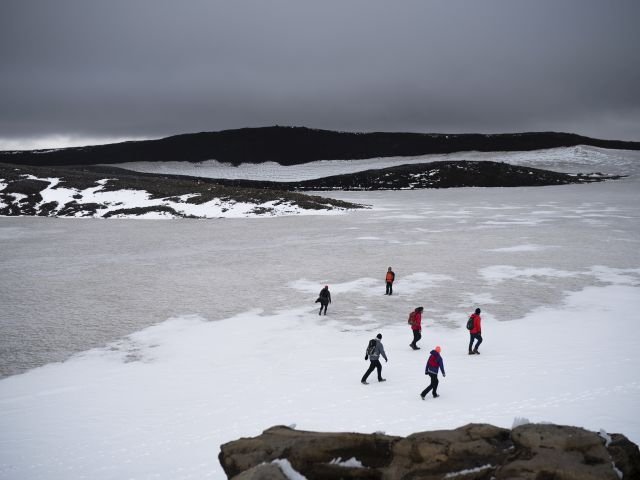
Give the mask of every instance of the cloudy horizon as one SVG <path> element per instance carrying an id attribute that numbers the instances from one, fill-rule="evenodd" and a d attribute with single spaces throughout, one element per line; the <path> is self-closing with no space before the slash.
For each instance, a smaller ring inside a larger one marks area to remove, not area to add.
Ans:
<path id="1" fill-rule="evenodd" d="M 559 131 L 606 139 L 640 141 L 640 64 L 636 58 L 640 39 L 640 3 L 632 1 L 510 1 L 464 2 L 408 1 L 400 4 L 372 1 L 306 3 L 288 0 L 223 2 L 196 0 L 180 3 L 146 0 L 109 2 L 5 0 L 0 7 L 0 105 L 0 150 L 61 147 L 163 137 L 183 133 L 278 125 L 349 131 L 404 131 L 430 133 L 508 133 L 530 131 Z"/>

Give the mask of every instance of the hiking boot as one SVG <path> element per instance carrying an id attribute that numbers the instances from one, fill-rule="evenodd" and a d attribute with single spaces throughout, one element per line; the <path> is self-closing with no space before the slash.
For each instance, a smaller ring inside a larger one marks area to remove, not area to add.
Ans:
<path id="1" fill-rule="evenodd" d="M 385 382 L 387 380 L 383 378 L 382 378 L 377 381 L 381 382 Z"/>
<path id="2" fill-rule="evenodd" d="M 433 398 L 437 398 L 441 395 L 438 394 L 435 394 L 434 392 L 433 397 Z"/>
<path id="3" fill-rule="evenodd" d="M 366 385 L 370 384 L 366 381 L 365 380 L 361 380 L 361 384 Z"/>
<path id="4" fill-rule="evenodd" d="M 481 353 L 477 350 L 474 350 L 473 353 L 478 355 Z"/>
<path id="5" fill-rule="evenodd" d="M 468 355 L 472 355 L 476 353 L 470 350 L 468 351 Z"/>

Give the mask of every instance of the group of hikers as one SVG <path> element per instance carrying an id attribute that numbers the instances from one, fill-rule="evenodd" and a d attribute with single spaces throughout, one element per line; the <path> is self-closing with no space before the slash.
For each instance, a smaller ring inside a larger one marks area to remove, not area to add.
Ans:
<path id="1" fill-rule="evenodd" d="M 380 357 L 384 358 L 385 362 L 389 362 L 382 343 L 382 334 L 378 333 L 375 338 L 370 340 L 367 346 L 365 354 L 365 361 L 369 360 L 370 364 L 360 383 L 367 385 L 367 377 L 376 369 L 378 381 L 383 382 L 387 381 L 382 376 L 382 365 L 380 361 Z M 430 384 L 419 394 L 423 401 L 430 391 L 434 399 L 440 396 L 437 391 L 439 382 L 437 373 L 442 372 L 443 377 L 446 377 L 445 369 L 440 346 L 436 346 L 430 353 L 425 368 L 425 374 L 430 376 Z M 468 351 L 468 355 L 480 355 L 478 348 L 483 341 L 481 333 L 481 308 L 476 308 L 467 321 L 466 327 L 470 336 Z M 421 348 L 416 344 L 421 340 L 423 306 L 419 306 L 410 312 L 408 322 L 411 327 L 413 338 L 409 345 L 414 351 Z M 321 291 L 315 303 L 320 303 L 319 315 L 326 314 L 328 304 L 332 302 L 329 288 L 326 284 Z M 392 267 L 388 267 L 385 279 L 386 287 L 385 295 L 392 295 L 395 276 Z"/>

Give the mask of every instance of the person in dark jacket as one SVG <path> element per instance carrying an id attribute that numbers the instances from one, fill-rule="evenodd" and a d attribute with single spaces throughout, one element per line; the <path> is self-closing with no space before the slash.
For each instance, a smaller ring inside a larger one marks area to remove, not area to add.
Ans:
<path id="1" fill-rule="evenodd" d="M 393 291 L 393 290 L 392 286 L 395 279 L 395 274 L 392 270 L 392 267 L 388 267 L 388 271 L 387 271 L 385 279 L 386 283 L 386 291 L 385 295 L 392 295 Z"/>
<path id="2" fill-rule="evenodd" d="M 327 312 L 327 307 L 330 302 L 331 304 L 331 296 L 328 285 L 325 285 L 323 289 L 320 292 L 316 303 L 320 303 L 319 315 L 321 315 L 324 308 L 325 316 Z"/>
<path id="3" fill-rule="evenodd" d="M 421 348 L 417 346 L 417 342 L 421 339 L 421 322 L 423 307 L 421 306 L 416 308 L 410 315 L 409 319 L 413 336 L 413 340 L 409 345 L 412 349 L 417 350 Z"/>
<path id="4" fill-rule="evenodd" d="M 381 356 L 385 359 L 385 362 L 389 362 L 388 361 L 382 342 L 381 343 L 382 334 L 378 333 L 376 337 L 375 342 L 375 347 L 372 353 L 365 352 L 365 360 L 370 360 L 370 365 L 368 369 L 363 376 L 361 380 L 361 384 L 368 384 L 367 380 L 368 376 L 372 373 L 374 369 L 377 369 L 378 382 L 383 382 L 387 380 L 381 377 L 382 366 L 378 358 Z"/>
<path id="5" fill-rule="evenodd" d="M 421 392 L 420 397 L 424 400 L 426 395 L 431 391 L 434 398 L 440 397 L 437 393 L 437 388 L 439 383 L 438 376 L 438 371 L 441 370 L 444 378 L 446 377 L 443 360 L 440 354 L 441 350 L 441 346 L 436 346 L 435 349 L 430 352 L 430 356 L 425 367 L 425 374 L 429 375 L 431 382 L 429 386 Z"/>
<path id="6" fill-rule="evenodd" d="M 470 316 L 470 318 L 473 322 L 473 326 L 469 332 L 470 334 L 470 338 L 468 352 L 469 355 L 476 354 L 481 354 L 478 350 L 479 345 L 481 344 L 483 340 L 481 334 L 481 316 L 480 318 L 481 309 L 476 307 L 475 313 Z M 473 346 L 475 339 L 477 342 L 475 345 L 475 349 Z"/>

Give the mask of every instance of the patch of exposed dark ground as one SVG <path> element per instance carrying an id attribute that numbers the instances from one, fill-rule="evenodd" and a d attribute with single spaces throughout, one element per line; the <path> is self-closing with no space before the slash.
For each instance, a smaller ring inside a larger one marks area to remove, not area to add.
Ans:
<path id="1" fill-rule="evenodd" d="M 420 164 L 403 165 L 296 182 L 274 182 L 239 180 L 215 180 L 223 185 L 248 186 L 259 188 L 278 188 L 290 190 L 308 191 L 317 190 L 385 190 L 468 187 L 512 187 L 557 185 L 590 183 L 622 178 L 619 176 L 608 176 L 600 173 L 586 174 L 569 174 L 490 161 L 439 161 Z"/>
<path id="2" fill-rule="evenodd" d="M 43 167 L 0 164 L 0 180 L 7 185 L 0 192 L 0 215 L 12 216 L 27 215 L 50 216 L 60 206 L 53 202 L 37 207 L 43 199 L 40 192 L 49 186 L 49 182 L 42 180 L 33 180 L 24 177 L 31 175 L 40 178 L 59 178 L 60 182 L 56 187 L 71 188 L 82 190 L 98 186 L 98 181 L 108 179 L 101 188 L 102 191 L 141 190 L 148 192 L 151 199 L 171 199 L 176 200 L 183 195 L 196 194 L 197 196 L 187 199 L 186 203 L 201 204 L 216 199 L 236 202 L 262 204 L 268 202 L 287 203 L 309 210 L 356 209 L 364 206 L 338 200 L 281 189 L 234 185 L 224 185 L 215 180 L 183 176 L 161 175 L 140 173 L 112 167 Z M 74 200 L 64 205 L 56 216 L 92 216 L 104 206 L 96 203 L 82 203 L 82 195 L 76 195 Z M 124 204 L 121 209 L 105 214 L 105 217 L 121 214 L 135 216 L 150 212 L 167 213 L 176 216 L 184 216 L 165 205 L 129 208 Z M 260 214 L 269 214 L 269 208 L 259 207 L 253 213 Z M 25 195 L 19 201 L 12 194 Z"/>
<path id="3" fill-rule="evenodd" d="M 441 161 L 421 164 L 403 165 L 296 182 L 281 182 L 207 178 L 134 172 L 110 166 L 43 167 L 0 164 L 0 177 L 7 185 L 0 193 L 0 201 L 6 205 L 0 208 L 0 215 L 28 215 L 51 216 L 60 207 L 57 216 L 92 216 L 104 206 L 96 203 L 83 203 L 80 193 L 62 207 L 53 202 L 38 206 L 43 199 L 39 193 L 49 185 L 48 181 L 25 178 L 30 175 L 40 178 L 60 178 L 59 187 L 74 188 L 80 190 L 98 186 L 98 181 L 106 179 L 101 191 L 140 190 L 148 192 L 150 199 L 170 199 L 176 201 L 183 195 L 198 195 L 184 200 L 188 203 L 203 204 L 214 199 L 257 204 L 254 214 L 269 214 L 269 208 L 257 206 L 267 202 L 288 203 L 312 210 L 341 208 L 354 209 L 364 206 L 338 200 L 302 194 L 298 191 L 355 190 L 387 190 L 466 187 L 509 187 L 559 185 L 597 182 L 621 177 L 598 174 L 569 174 L 488 161 Z M 120 215 L 134 216 L 155 212 L 178 216 L 183 216 L 168 205 L 130 208 L 124 205 L 120 209 L 106 213 L 105 217 Z M 18 200 L 11 194 L 19 194 L 25 196 Z"/>

